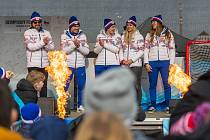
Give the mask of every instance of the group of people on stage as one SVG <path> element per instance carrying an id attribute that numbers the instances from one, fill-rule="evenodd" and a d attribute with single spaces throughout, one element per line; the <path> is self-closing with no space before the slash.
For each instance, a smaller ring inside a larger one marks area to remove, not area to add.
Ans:
<path id="1" fill-rule="evenodd" d="M 140 116 L 138 110 L 141 105 L 141 79 L 142 67 L 145 67 L 149 76 L 151 106 L 147 109 L 153 111 L 157 109 L 156 96 L 156 90 L 158 75 L 160 71 L 164 87 L 165 99 L 163 103 L 164 109 L 168 110 L 169 102 L 171 95 L 171 89 L 168 83 L 168 72 L 170 65 L 174 63 L 175 57 L 175 44 L 173 35 L 168 28 L 164 26 L 161 15 L 158 15 L 151 18 L 151 29 L 144 38 L 136 28 L 137 24 L 135 16 L 130 17 L 126 22 L 126 27 L 122 35 L 117 33 L 116 24 L 112 19 L 104 19 L 104 27 L 97 36 L 94 51 L 98 55 L 95 61 L 95 73 L 97 78 L 86 85 L 84 97 L 86 110 L 85 116 L 79 116 L 77 121 L 68 122 L 68 118 L 64 121 L 54 116 L 45 116 L 41 114 L 41 109 L 37 103 L 37 93 L 39 92 L 41 97 L 47 97 L 47 82 L 48 74 L 45 69 L 49 64 L 47 55 L 48 51 L 55 50 L 55 46 L 50 33 L 42 28 L 42 19 L 39 13 L 35 12 L 31 14 L 31 28 L 24 32 L 24 36 L 27 54 L 27 63 L 28 73 L 25 79 L 22 79 L 18 82 L 16 90 L 12 93 L 8 85 L 9 79 L 14 75 L 11 71 L 7 71 L 0 66 L 0 100 L 1 104 L 0 113 L 0 138 L 22 140 L 22 136 L 27 139 L 32 139 L 36 140 L 45 139 L 59 139 L 63 140 L 76 138 L 74 140 L 109 138 L 131 140 L 152 140 L 139 130 L 128 130 L 134 120 L 142 122 L 145 118 L 145 113 L 141 112 L 142 117 L 136 120 L 136 116 Z M 210 95 L 209 97 L 210 70 L 200 77 L 197 82 L 193 83 L 190 87 L 186 95 L 176 106 L 170 117 L 170 126 L 169 135 L 162 138 L 158 138 L 154 136 L 154 139 L 169 140 L 167 139 L 186 140 L 204 140 L 209 139 L 210 113 Z M 60 49 L 66 52 L 68 67 L 72 70 L 72 74 L 67 81 L 65 89 L 67 91 L 74 74 L 76 74 L 78 90 L 78 109 L 83 111 L 83 89 L 86 83 L 85 60 L 85 56 L 90 53 L 86 35 L 80 29 L 80 21 L 73 15 L 69 20 L 69 29 L 64 31 L 61 37 L 61 42 Z M 13 124 L 17 119 L 18 115 L 13 100 L 17 103 L 19 107 L 18 113 L 21 118 L 21 124 Z M 19 133 L 23 136 L 10 131 L 11 129 Z M 144 61 L 141 60 L 144 56 Z"/>
<path id="2" fill-rule="evenodd" d="M 165 107 L 167 109 L 171 95 L 171 89 L 168 83 L 168 72 L 170 65 L 174 63 L 175 57 L 175 44 L 173 35 L 168 28 L 163 25 L 162 16 L 158 15 L 151 18 L 151 29 L 147 34 L 145 40 L 137 28 L 137 22 L 135 16 L 130 17 L 126 22 L 125 29 L 121 36 L 117 31 L 116 24 L 112 19 L 104 19 L 104 24 L 103 28 L 97 36 L 94 51 L 98 55 L 95 61 L 95 75 L 97 76 L 109 69 L 121 66 L 129 67 L 137 79 L 136 86 L 137 100 L 140 107 L 141 104 L 141 81 L 142 67 L 144 66 L 149 74 L 151 107 L 150 105 L 149 110 L 156 110 L 156 90 L 158 74 L 159 72 L 161 73 L 165 94 Z M 82 98 L 82 93 L 86 82 L 85 61 L 85 56 L 89 54 L 89 47 L 85 33 L 80 28 L 80 23 L 76 16 L 72 16 L 69 20 L 68 28 L 61 36 L 60 49 L 66 52 L 68 65 L 72 72 L 66 84 L 65 90 L 67 91 L 74 74 L 76 74 L 76 81 L 78 89 L 78 110 L 84 110 Z M 54 50 L 55 46 L 49 31 L 42 28 L 42 22 L 43 20 L 39 13 L 33 12 L 31 16 L 31 26 L 24 34 L 24 41 L 26 46 L 27 58 L 27 64 L 28 72 L 35 70 L 42 72 L 45 76 L 44 85 L 40 93 L 41 97 L 47 97 L 47 83 L 48 75 L 44 68 L 49 65 L 47 55 L 48 51 Z M 144 55 L 144 62 L 141 61 Z"/>

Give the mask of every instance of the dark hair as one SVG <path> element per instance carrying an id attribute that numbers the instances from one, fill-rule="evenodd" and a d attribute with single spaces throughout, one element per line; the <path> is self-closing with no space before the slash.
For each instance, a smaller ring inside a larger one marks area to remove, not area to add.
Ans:
<path id="1" fill-rule="evenodd" d="M 13 106 L 12 98 L 11 93 L 11 91 L 8 85 L 1 79 L 0 80 L 0 105 L 1 103 L 0 108 L 0 126 L 7 127 L 5 128 L 10 128 L 11 122 L 11 113 Z"/>

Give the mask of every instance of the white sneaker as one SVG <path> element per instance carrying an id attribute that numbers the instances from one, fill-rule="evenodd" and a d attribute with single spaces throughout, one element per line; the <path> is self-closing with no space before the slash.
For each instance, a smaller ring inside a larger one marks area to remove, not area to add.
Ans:
<path id="1" fill-rule="evenodd" d="M 82 112 L 86 111 L 85 110 L 85 109 L 81 104 L 78 109 L 77 107 L 77 111 Z"/>

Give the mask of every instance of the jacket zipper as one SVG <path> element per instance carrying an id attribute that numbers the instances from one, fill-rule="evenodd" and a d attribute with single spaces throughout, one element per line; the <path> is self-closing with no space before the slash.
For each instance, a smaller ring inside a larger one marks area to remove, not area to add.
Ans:
<path id="1" fill-rule="evenodd" d="M 42 58 L 43 56 L 42 51 L 42 47 L 41 50 L 41 69 L 42 67 Z M 41 37 L 39 32 L 39 40 L 41 40 Z"/>
<path id="2" fill-rule="evenodd" d="M 158 57 L 158 61 L 159 59 L 159 41 L 158 37 L 156 37 L 157 41 L 157 47 Z"/>
<path id="3" fill-rule="evenodd" d="M 30 63 L 32 59 L 32 51 L 30 57 Z"/>

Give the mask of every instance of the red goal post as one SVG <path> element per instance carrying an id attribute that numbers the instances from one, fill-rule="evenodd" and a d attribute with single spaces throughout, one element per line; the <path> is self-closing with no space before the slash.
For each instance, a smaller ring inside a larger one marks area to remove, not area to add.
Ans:
<path id="1" fill-rule="evenodd" d="M 186 74 L 190 75 L 190 47 L 193 45 L 203 45 L 201 44 L 205 45 L 209 45 L 210 48 L 210 40 L 203 41 L 199 41 L 191 40 L 192 41 L 188 41 L 186 44 Z"/>

